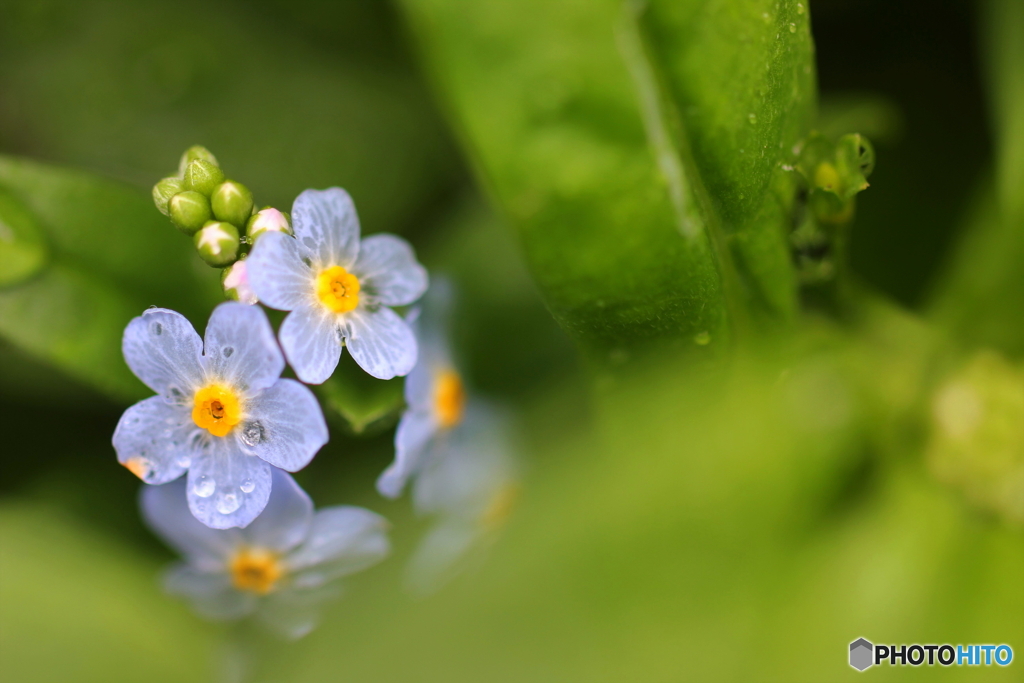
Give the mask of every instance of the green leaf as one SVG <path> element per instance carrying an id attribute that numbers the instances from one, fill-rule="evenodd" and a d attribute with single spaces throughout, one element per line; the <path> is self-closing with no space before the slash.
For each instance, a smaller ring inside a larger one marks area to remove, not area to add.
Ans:
<path id="1" fill-rule="evenodd" d="M 370 435 L 378 433 L 394 425 L 404 404 L 403 379 L 381 380 L 374 378 L 361 369 L 352 359 L 350 354 L 345 353 L 333 375 L 324 383 L 313 388 L 328 410 L 328 414 L 340 417 L 347 431 L 357 435 Z"/>
<path id="2" fill-rule="evenodd" d="M 731 328 L 743 329 L 751 308 L 770 318 L 788 318 L 795 309 L 795 284 L 786 239 L 789 206 L 770 188 L 780 160 L 806 130 L 815 103 L 807 18 L 796 3 L 750 2 L 683 2 L 679 7 L 610 2 L 524 2 L 462 3 L 451 0 L 405 0 L 404 5 L 443 96 L 484 181 L 519 231 L 531 269 L 555 318 L 584 347 L 614 362 L 651 343 L 697 348 L 708 338 L 712 350 L 729 337 Z M 751 39 L 737 55 L 736 33 Z"/>
<path id="3" fill-rule="evenodd" d="M 125 366 L 120 349 L 121 334 L 128 321 L 152 304 L 177 310 L 201 324 L 220 297 L 217 273 L 202 265 L 187 240 L 154 207 L 148 193 L 87 174 L 0 156 L 0 210 L 20 207 L 19 226 L 34 225 L 51 251 L 50 263 L 23 281 L 0 290 L 0 336 L 19 349 L 119 401 L 135 400 L 149 393 Z M 17 356 L 5 355 L 0 361 L 7 361 Z"/>
<path id="4" fill-rule="evenodd" d="M 47 257 L 47 249 L 40 231 L 31 215 L 16 199 L 9 194 L 0 190 L 0 288 L 22 281 L 36 272 L 44 265 Z"/>

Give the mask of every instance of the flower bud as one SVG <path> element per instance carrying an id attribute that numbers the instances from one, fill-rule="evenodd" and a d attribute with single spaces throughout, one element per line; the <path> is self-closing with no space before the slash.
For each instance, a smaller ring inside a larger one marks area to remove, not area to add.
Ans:
<path id="1" fill-rule="evenodd" d="M 287 215 L 276 209 L 271 207 L 267 207 L 250 217 L 248 222 L 246 231 L 251 243 L 255 244 L 255 240 L 262 234 L 266 232 L 282 232 L 286 234 L 292 234 L 292 232 Z"/>
<path id="2" fill-rule="evenodd" d="M 177 177 L 169 177 L 161 180 L 153 187 L 152 194 L 154 202 L 159 211 L 165 215 L 169 215 L 169 209 L 168 204 L 171 198 L 180 192 L 184 191 L 184 184 L 182 179 Z"/>
<path id="3" fill-rule="evenodd" d="M 232 224 L 224 222 L 210 221 L 203 226 L 193 237 L 195 246 L 201 258 L 208 264 L 215 267 L 224 267 L 229 265 L 237 259 L 240 243 L 238 231 Z"/>
<path id="4" fill-rule="evenodd" d="M 184 179 L 186 189 L 198 192 L 208 197 L 213 193 L 217 186 L 224 182 L 225 176 L 219 167 L 212 163 L 203 159 L 197 159 L 190 162 L 185 170 Z"/>
<path id="5" fill-rule="evenodd" d="M 173 196 L 170 200 L 168 205 L 170 218 L 178 229 L 188 235 L 193 235 L 212 218 L 212 214 L 209 200 L 200 193 L 193 191 L 184 191 Z"/>
<path id="6" fill-rule="evenodd" d="M 244 227 L 252 212 L 253 206 L 253 199 L 251 191 L 240 183 L 228 180 L 218 185 L 211 196 L 211 203 L 214 216 L 219 220 L 228 222 L 239 227 Z"/>
<path id="7" fill-rule="evenodd" d="M 204 147 L 199 145 L 196 145 L 191 147 L 183 153 L 179 163 L 178 174 L 179 177 L 184 177 L 186 169 L 191 162 L 197 159 L 201 159 L 219 167 L 219 164 L 215 156 Z"/>
<path id="8" fill-rule="evenodd" d="M 258 303 L 258 298 L 249 283 L 246 260 L 238 260 L 233 265 L 223 270 L 222 283 L 226 296 L 230 299 L 251 305 Z"/>

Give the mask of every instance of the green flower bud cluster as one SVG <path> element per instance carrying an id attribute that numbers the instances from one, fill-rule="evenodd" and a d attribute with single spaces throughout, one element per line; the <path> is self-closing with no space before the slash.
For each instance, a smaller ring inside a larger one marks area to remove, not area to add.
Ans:
<path id="1" fill-rule="evenodd" d="M 210 267 L 227 268 L 245 257 L 259 235 L 269 231 L 291 232 L 289 216 L 269 206 L 257 211 L 250 190 L 244 185 L 227 177 L 213 154 L 203 146 L 194 146 L 185 151 L 180 160 L 177 174 L 160 180 L 153 188 L 153 199 L 158 210 L 167 215 L 178 230 L 191 237 L 198 254 Z"/>
<path id="2" fill-rule="evenodd" d="M 815 284 L 832 280 L 841 266 L 845 248 L 846 228 L 853 219 L 856 195 L 869 187 L 867 178 L 874 169 L 875 157 L 871 143 L 861 134 L 845 135 L 835 142 L 814 131 L 798 146 L 795 163 L 784 168 L 790 172 L 787 187 L 795 189 L 798 199 L 796 203 L 790 240 L 801 281 L 805 284 Z"/>

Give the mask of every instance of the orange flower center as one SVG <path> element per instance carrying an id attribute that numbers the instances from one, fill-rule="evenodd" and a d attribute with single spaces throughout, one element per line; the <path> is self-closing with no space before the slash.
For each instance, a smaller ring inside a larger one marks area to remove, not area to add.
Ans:
<path id="1" fill-rule="evenodd" d="M 230 561 L 229 568 L 233 586 L 240 591 L 248 591 L 261 595 L 265 595 L 273 591 L 285 572 L 282 562 L 277 554 L 267 549 L 242 547 L 238 550 Z"/>
<path id="2" fill-rule="evenodd" d="M 358 278 L 340 266 L 332 266 L 321 271 L 316 280 L 316 293 L 319 300 L 326 308 L 336 313 L 343 313 L 348 312 L 356 308 L 359 302 L 360 284 Z"/>
<path id="3" fill-rule="evenodd" d="M 442 427 L 449 428 L 456 426 L 462 419 L 464 412 L 466 397 L 464 387 L 459 374 L 451 369 L 439 373 L 435 379 L 434 400 L 435 413 Z"/>
<path id="4" fill-rule="evenodd" d="M 194 397 L 194 405 L 192 413 L 192 418 L 196 425 L 207 430 L 215 436 L 225 436 L 241 421 L 242 413 L 240 402 L 237 396 L 229 388 L 215 384 L 197 390 Z"/>

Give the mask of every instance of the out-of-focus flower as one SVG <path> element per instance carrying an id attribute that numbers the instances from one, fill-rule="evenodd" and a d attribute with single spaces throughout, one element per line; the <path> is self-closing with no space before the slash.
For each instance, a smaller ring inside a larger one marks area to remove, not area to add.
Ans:
<path id="1" fill-rule="evenodd" d="M 366 373 L 383 380 L 408 374 L 417 362 L 416 338 L 405 320 L 389 307 L 414 303 L 427 288 L 427 274 L 406 241 L 394 235 L 377 234 L 360 241 L 360 225 L 351 197 L 339 187 L 322 191 L 306 190 L 296 199 L 292 211 L 294 238 L 282 232 L 264 232 L 258 239 L 248 260 L 250 281 L 262 304 L 291 312 L 280 327 L 279 336 L 285 355 L 301 381 L 320 384 L 330 377 L 340 360 L 343 343 Z"/>
<path id="2" fill-rule="evenodd" d="M 436 517 L 436 523 L 413 558 L 410 580 L 417 590 L 427 590 L 439 584 L 477 540 L 500 527 L 515 502 L 519 488 L 515 462 L 510 452 L 507 420 L 498 410 L 479 399 L 469 397 L 452 356 L 446 333 L 452 296 L 448 282 L 436 279 L 412 325 L 419 341 L 419 362 L 406 379 L 405 392 L 407 407 L 395 435 L 395 460 L 378 479 L 377 488 L 385 497 L 398 498 L 408 481 L 413 478 L 413 501 L 418 514 Z"/>
<path id="3" fill-rule="evenodd" d="M 252 305 L 258 303 L 258 299 L 249 282 L 247 265 L 245 260 L 239 260 L 229 267 L 225 269 L 222 284 L 226 294 L 230 298 L 245 304 Z"/>
<path id="4" fill-rule="evenodd" d="M 289 638 L 300 638 L 315 627 L 320 604 L 338 594 L 336 579 L 376 564 L 389 554 L 386 519 L 360 507 L 338 506 L 314 511 L 312 501 L 288 474 L 275 468 L 272 472 L 273 488 L 265 511 L 245 529 L 214 530 L 198 523 L 188 510 L 183 480 L 160 486 L 145 486 L 141 495 L 142 513 L 148 525 L 186 560 L 170 569 L 164 580 L 169 592 L 187 598 L 201 615 L 222 621 L 254 616 L 271 629 Z"/>
<path id="5" fill-rule="evenodd" d="M 137 403 L 122 415 L 112 439 L 119 461 L 148 484 L 164 484 L 188 472 L 187 499 L 193 514 L 205 525 L 218 529 L 247 526 L 265 507 L 271 491 L 271 465 L 293 472 L 304 467 L 327 441 L 328 431 L 319 403 L 308 388 L 293 380 L 279 378 L 285 364 L 263 310 L 231 301 L 216 307 L 206 328 L 205 345 L 188 320 L 174 311 L 152 308 L 130 322 L 123 336 L 123 354 L 131 370 L 158 395 Z"/>

